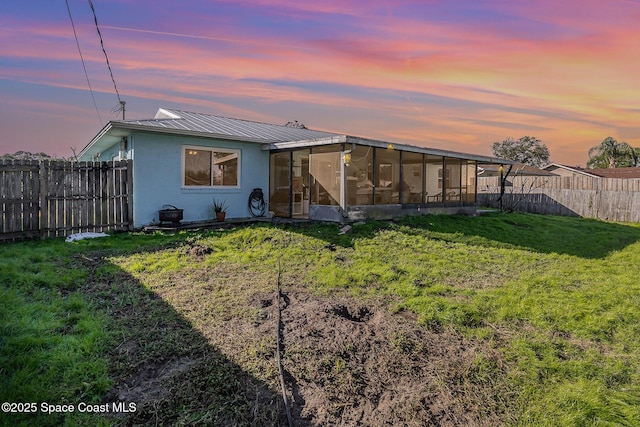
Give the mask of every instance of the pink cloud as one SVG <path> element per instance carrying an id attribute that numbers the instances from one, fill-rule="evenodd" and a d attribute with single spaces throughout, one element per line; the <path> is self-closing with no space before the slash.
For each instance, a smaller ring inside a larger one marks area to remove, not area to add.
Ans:
<path id="1" fill-rule="evenodd" d="M 430 22 L 420 17 L 393 15 L 393 5 L 379 1 L 365 6 L 360 2 L 295 2 L 288 0 L 250 2 L 280 16 L 321 19 L 322 15 L 352 15 L 352 24 L 321 35 L 291 38 L 286 32 L 262 34 L 259 28 L 242 27 L 240 19 L 229 24 L 201 26 L 201 19 L 187 29 L 171 21 L 140 28 L 104 24 L 103 33 L 118 86 L 128 98 L 160 99 L 230 115 L 269 121 L 270 111 L 259 106 L 288 102 L 311 109 L 347 110 L 352 120 L 336 118 L 322 126 L 330 131 L 333 124 L 350 133 L 384 139 L 396 139 L 419 144 L 449 144 L 479 148 L 509 136 L 518 137 L 533 130 L 565 157 L 596 144 L 611 132 L 637 127 L 637 77 L 640 73 L 639 8 L 635 2 L 561 2 L 546 0 L 534 3 L 510 2 L 486 2 L 487 8 L 499 4 L 502 11 L 530 26 L 519 32 L 512 26 L 489 25 L 482 22 L 462 23 Z M 74 38 L 68 23 L 56 24 L 19 20 L 0 28 L 0 42 L 3 46 L 0 76 L 5 79 L 87 91 Z M 107 93 L 114 92 L 92 25 L 76 26 L 95 91 Z M 10 67 L 13 60 L 46 61 L 41 68 Z M 382 105 L 388 120 L 366 120 L 377 115 Z M 233 100 L 248 107 L 232 107 L 219 100 Z M 547 28 L 549 33 L 537 33 L 529 28 Z M 407 101 L 412 96 L 422 101 Z"/>

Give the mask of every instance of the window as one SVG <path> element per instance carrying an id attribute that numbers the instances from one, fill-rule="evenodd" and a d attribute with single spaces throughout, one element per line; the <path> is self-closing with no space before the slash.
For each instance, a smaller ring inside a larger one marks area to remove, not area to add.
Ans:
<path id="1" fill-rule="evenodd" d="M 474 204 L 476 200 L 476 162 L 471 160 L 464 161 L 463 159 L 462 164 L 462 195 L 464 204 Z"/>
<path id="2" fill-rule="evenodd" d="M 461 160 L 456 158 L 445 158 L 445 187 L 444 192 L 445 198 L 445 202 L 461 202 Z"/>
<path id="3" fill-rule="evenodd" d="M 400 151 L 389 149 L 375 148 L 376 180 L 376 186 L 374 191 L 375 195 L 375 204 L 396 204 L 400 203 L 399 195 L 401 182 L 400 177 Z"/>
<path id="4" fill-rule="evenodd" d="M 351 206 L 358 205 L 373 205 L 373 199 L 374 180 L 373 173 L 373 156 L 374 148 L 357 144 L 348 156 L 349 161 L 345 160 L 347 177 L 346 178 L 347 203 Z"/>
<path id="5" fill-rule="evenodd" d="M 269 208 L 276 216 L 283 217 L 290 217 L 290 196 L 291 162 L 291 152 L 284 152 L 280 153 L 270 153 L 270 187 Z"/>
<path id="6" fill-rule="evenodd" d="M 340 145 L 331 145 L 327 146 L 314 147 L 311 152 L 309 161 L 310 165 L 311 199 L 311 204 L 316 205 L 340 205 L 342 172 L 342 158 Z"/>
<path id="7" fill-rule="evenodd" d="M 425 158 L 425 198 L 427 203 L 439 203 L 443 201 L 443 163 L 443 157 L 438 156 L 426 155 Z"/>
<path id="8" fill-rule="evenodd" d="M 402 154 L 402 203 L 408 204 L 413 203 L 421 203 L 423 200 L 422 194 L 423 188 L 424 163 L 422 154 L 405 151 Z"/>
<path id="9" fill-rule="evenodd" d="M 185 147 L 183 153 L 184 177 L 183 185 L 189 187 L 235 187 L 239 186 L 239 172 L 240 150 L 199 147 Z"/>

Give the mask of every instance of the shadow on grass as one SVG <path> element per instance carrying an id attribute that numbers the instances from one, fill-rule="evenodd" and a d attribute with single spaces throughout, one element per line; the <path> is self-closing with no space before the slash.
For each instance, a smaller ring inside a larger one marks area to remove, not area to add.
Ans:
<path id="1" fill-rule="evenodd" d="M 407 225 L 440 233 L 448 233 L 452 237 L 442 236 L 440 238 L 483 244 L 489 242 L 542 253 L 553 253 L 569 255 L 587 259 L 597 259 L 606 257 L 613 252 L 622 250 L 640 240 L 640 227 L 585 218 L 568 217 L 515 213 L 502 214 L 498 213 L 479 217 L 453 216 L 446 219 L 440 216 L 426 217 L 416 221 L 415 226 L 410 218 Z M 477 236 L 483 240 L 478 241 Z"/>
<path id="2" fill-rule="evenodd" d="M 262 381 L 249 374 L 217 349 L 172 306 L 128 273 L 104 259 L 100 251 L 85 250 L 100 244 L 87 243 L 70 251 L 63 246 L 58 246 L 63 254 L 57 256 L 56 263 L 67 263 L 59 267 L 59 274 L 65 274 L 67 267 L 86 271 L 85 278 L 67 289 L 59 289 L 56 284 L 38 283 L 24 293 L 27 300 L 30 292 L 49 292 L 64 299 L 66 295 L 74 295 L 77 307 L 90 305 L 97 317 L 106 319 L 106 323 L 98 328 L 106 331 L 107 341 L 102 344 L 103 353 L 85 355 L 96 363 L 107 360 L 109 364 L 108 372 L 112 385 L 101 401 L 75 393 L 65 399 L 54 395 L 60 386 L 52 383 L 47 399 L 52 404 L 74 404 L 76 411 L 54 414 L 0 414 L 0 425 L 219 425 L 223 426 L 278 425 L 286 424 L 286 418 L 280 395 L 272 390 Z M 81 318 L 77 324 L 70 324 L 66 330 L 52 331 L 51 343 L 57 340 L 56 334 L 72 333 L 79 336 L 94 333 L 96 330 L 80 331 Z M 78 404 L 82 403 L 102 405 L 101 414 L 80 413 Z M 1 370 L 4 385 L 28 382 L 29 378 L 16 379 L 11 377 L 12 373 Z M 1 354 L 3 358 L 21 358 L 17 351 L 5 346 Z M 86 380 L 77 374 L 70 381 L 81 383 Z M 29 402 L 28 383 L 21 396 Z M 88 378 L 84 384 L 87 389 L 93 387 L 92 379 Z M 70 305 L 67 315 L 73 316 L 74 306 Z M 116 408 L 124 409 L 129 412 L 114 413 Z M 5 389 L 0 395 L 8 396 Z M 71 371 L 77 366 L 67 366 Z M 57 377 L 67 376 L 60 372 Z M 42 366 L 46 370 L 55 368 Z"/>
<path id="3" fill-rule="evenodd" d="M 287 421 L 281 402 L 281 397 L 264 383 L 246 372 L 212 345 L 174 307 L 126 272 L 120 270 L 115 274 L 110 274 L 107 280 L 92 280 L 81 289 L 98 309 L 112 317 L 116 338 L 110 351 L 111 373 L 117 385 L 106 396 L 107 401 L 137 402 L 137 411 L 123 419 L 122 424 L 165 425 L 169 424 L 192 425 L 280 425 Z"/>
<path id="4" fill-rule="evenodd" d="M 628 246 L 640 241 L 640 227 L 629 225 L 583 218 L 515 213 L 497 213 L 475 217 L 462 215 L 427 215 L 406 217 L 392 221 L 374 221 L 354 226 L 347 234 L 339 235 L 339 225 L 324 225 L 304 224 L 287 226 L 289 230 L 325 240 L 329 246 L 353 247 L 355 239 L 372 238 L 382 230 L 396 230 L 403 233 L 425 236 L 426 238 L 491 247 L 508 247 L 544 253 L 564 254 L 589 259 L 603 258 L 613 252 L 622 250 Z"/>

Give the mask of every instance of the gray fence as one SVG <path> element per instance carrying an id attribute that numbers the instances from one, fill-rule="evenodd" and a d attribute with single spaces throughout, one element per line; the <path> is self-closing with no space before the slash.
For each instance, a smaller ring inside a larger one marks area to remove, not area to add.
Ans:
<path id="1" fill-rule="evenodd" d="M 114 230 L 130 230 L 132 225 L 132 174 L 131 161 L 99 162 L 29 161 L 21 160 L 1 160 L 0 165 L 0 204 L 2 211 L 0 218 L 0 241 L 15 240 L 37 237 L 54 237 L 89 231 L 96 232 Z"/>
<path id="2" fill-rule="evenodd" d="M 612 221 L 629 222 L 640 222 L 640 179 L 599 178 L 583 177 L 543 177 L 518 176 L 509 178 L 502 204 L 503 208 L 533 213 L 578 216 Z M 479 206 L 500 207 L 499 194 L 500 190 L 499 177 L 479 177 L 477 201 Z"/>

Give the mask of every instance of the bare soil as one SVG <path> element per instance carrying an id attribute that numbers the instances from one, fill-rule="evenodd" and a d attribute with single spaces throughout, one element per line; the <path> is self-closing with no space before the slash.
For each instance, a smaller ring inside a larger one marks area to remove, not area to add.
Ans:
<path id="1" fill-rule="evenodd" d="M 294 397 L 293 405 L 297 416 L 311 425 L 377 426 L 386 425 L 427 426 L 494 425 L 499 424 L 499 411 L 490 386 L 472 380 L 477 355 L 481 353 L 490 356 L 496 364 L 500 363 L 498 355 L 487 348 L 479 348 L 479 344 L 447 331 L 433 332 L 420 327 L 411 315 L 390 314 L 384 303 L 370 301 L 365 303 L 352 297 L 317 297 L 304 292 L 288 292 L 283 296 L 287 303 L 282 310 L 286 378 Z"/>
<path id="2" fill-rule="evenodd" d="M 155 284 L 151 292 L 130 276 L 98 278 L 86 285 L 84 291 L 91 295 L 97 307 L 109 313 L 119 334 L 118 342 L 110 348 L 112 388 L 105 401 L 136 402 L 138 410 L 134 414 L 116 415 L 113 422 L 124 425 L 288 425 L 282 399 L 275 353 L 276 348 L 278 301 L 275 291 L 256 286 L 255 272 L 217 265 L 200 272 L 200 276 L 175 275 Z M 280 300 L 283 373 L 295 426 L 492 426 L 505 424 L 500 384 L 494 383 L 501 375 L 503 364 L 500 354 L 488 346 L 449 330 L 431 330 L 419 325 L 415 316 L 407 312 L 391 313 L 388 301 L 358 298 L 338 292 L 332 295 L 317 295 L 305 288 L 284 284 Z M 199 252 L 190 254 L 196 257 L 207 255 Z"/>

